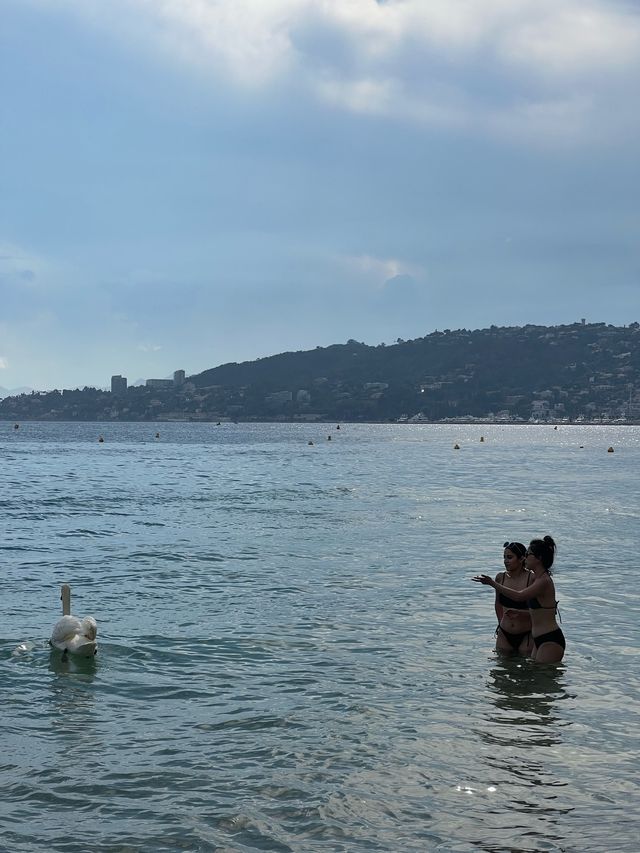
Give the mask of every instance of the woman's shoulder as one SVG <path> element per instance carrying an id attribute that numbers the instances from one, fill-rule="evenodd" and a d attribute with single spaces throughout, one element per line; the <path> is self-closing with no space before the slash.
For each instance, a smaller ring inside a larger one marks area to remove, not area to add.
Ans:
<path id="1" fill-rule="evenodd" d="M 535 586 L 536 590 L 536 596 L 545 595 L 549 595 L 553 596 L 555 601 L 555 585 L 551 576 L 547 572 L 544 575 L 540 576 L 531 583 L 530 586 Z"/>

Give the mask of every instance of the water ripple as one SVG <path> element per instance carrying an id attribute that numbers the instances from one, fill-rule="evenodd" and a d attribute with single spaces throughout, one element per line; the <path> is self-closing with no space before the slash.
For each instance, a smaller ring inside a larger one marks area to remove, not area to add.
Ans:
<path id="1" fill-rule="evenodd" d="M 0 496 L 6 531 L 2 546 L 4 580 L 0 675 L 3 746 L 0 762 L 1 844 L 13 853 L 51 852 L 154 853 L 161 851 L 502 851 L 584 853 L 635 853 L 640 794 L 635 767 L 640 740 L 637 622 L 640 600 L 634 586 L 621 582 L 620 553 L 635 553 L 637 512 L 623 496 L 634 493 L 640 431 L 581 430 L 566 438 L 538 429 L 482 427 L 486 443 L 480 448 L 476 427 L 345 426 L 322 454 L 303 452 L 317 425 L 250 425 L 162 424 L 160 443 L 146 424 L 33 424 L 0 444 L 6 466 Z M 568 647 L 564 665 L 547 669 L 493 651 L 493 596 L 469 583 L 472 573 L 500 569 L 501 543 L 550 530 L 561 544 L 556 575 Z M 46 641 L 60 610 L 59 585 L 72 584 L 74 611 L 97 615 L 100 650 L 90 661 L 52 655 Z M 613 468 L 604 453 L 611 443 L 626 463 Z M 456 440 L 466 452 L 449 452 Z"/>

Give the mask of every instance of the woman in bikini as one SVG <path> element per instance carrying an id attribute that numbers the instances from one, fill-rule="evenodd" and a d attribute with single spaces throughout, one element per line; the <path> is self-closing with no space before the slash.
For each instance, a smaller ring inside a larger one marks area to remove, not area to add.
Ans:
<path id="1" fill-rule="evenodd" d="M 563 659 L 565 648 L 565 638 L 556 621 L 557 603 L 555 596 L 555 588 L 550 572 L 555 557 L 556 545 L 551 536 L 544 536 L 544 538 L 532 540 L 526 553 L 525 567 L 534 575 L 533 582 L 523 590 L 511 589 L 485 575 L 475 576 L 472 580 L 479 583 L 492 586 L 498 594 L 507 595 L 516 601 L 526 602 L 531 616 L 531 629 L 533 640 L 533 648 L 531 656 L 537 663 L 557 663 Z"/>
<path id="2" fill-rule="evenodd" d="M 525 655 L 530 655 L 532 646 L 531 631 L 531 619 L 526 601 L 516 601 L 511 595 L 511 590 L 522 591 L 531 584 L 534 575 L 525 568 L 526 548 L 521 542 L 504 542 L 504 563 L 505 571 L 496 575 L 495 582 L 508 590 L 507 594 L 496 590 L 495 609 L 499 624 L 496 633 L 496 649 L 501 651 L 516 652 Z"/>

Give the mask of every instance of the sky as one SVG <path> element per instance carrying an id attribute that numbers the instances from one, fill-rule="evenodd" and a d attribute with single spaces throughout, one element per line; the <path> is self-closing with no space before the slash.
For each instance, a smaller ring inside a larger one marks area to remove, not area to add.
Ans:
<path id="1" fill-rule="evenodd" d="M 169 377 L 178 368 L 190 375 L 223 363 L 356 340 L 373 345 L 424 336 L 434 330 L 587 321 L 623 325 L 640 320 L 640 2 L 630 0 L 108 0 L 0 0 L 0 386 L 6 389 L 107 387 L 113 373 L 137 379 Z"/>

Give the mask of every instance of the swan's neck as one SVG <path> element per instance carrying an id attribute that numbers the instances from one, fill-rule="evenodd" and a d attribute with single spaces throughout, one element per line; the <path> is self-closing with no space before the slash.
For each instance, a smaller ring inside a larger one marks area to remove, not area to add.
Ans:
<path id="1" fill-rule="evenodd" d="M 71 615 L 70 600 L 70 588 L 68 584 L 64 584 L 61 589 L 61 598 L 62 604 L 63 616 Z"/>

